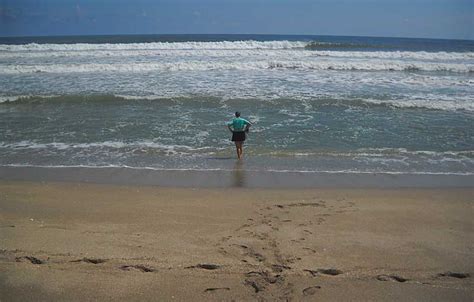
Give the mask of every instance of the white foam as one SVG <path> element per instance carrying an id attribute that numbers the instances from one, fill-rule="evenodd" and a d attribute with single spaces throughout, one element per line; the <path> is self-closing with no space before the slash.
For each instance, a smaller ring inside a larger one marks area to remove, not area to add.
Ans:
<path id="1" fill-rule="evenodd" d="M 97 63 L 53 64 L 19 64 L 2 66 L 1 74 L 44 73 L 138 73 L 174 71 L 202 71 L 245 70 L 287 70 L 285 69 L 313 71 L 322 70 L 336 70 L 345 71 L 349 70 L 358 71 L 425 71 L 446 72 L 469 73 L 474 72 L 474 65 L 455 63 L 408 62 L 402 61 L 378 61 L 374 60 L 354 61 L 347 60 L 325 61 L 266 60 L 258 61 L 210 61 L 197 60 L 193 61 L 157 62 L 112 63 L 106 64 Z"/>
<path id="2" fill-rule="evenodd" d="M 404 157 L 425 156 L 429 156 L 435 158 L 448 158 L 457 157 L 472 160 L 474 161 L 474 150 L 453 151 L 439 151 L 417 150 L 409 150 L 405 148 L 360 148 L 353 151 L 342 152 L 336 151 L 316 151 L 300 152 L 274 151 L 262 154 L 262 155 L 281 156 L 289 156 L 302 157 L 313 156 L 320 157 L 324 156 L 335 157 L 379 157 L 400 156 Z"/>
<path id="3" fill-rule="evenodd" d="M 202 147 L 194 147 L 186 145 L 181 145 L 177 144 L 171 145 L 164 144 L 152 141 L 136 141 L 132 142 L 114 141 L 95 142 L 87 143 L 65 143 L 61 142 L 43 143 L 32 141 L 27 141 L 22 141 L 11 143 L 4 143 L 0 142 L 0 148 L 7 149 L 17 149 L 15 150 L 24 149 L 50 149 L 59 150 L 92 149 L 99 149 L 103 148 L 112 149 L 143 149 L 143 148 L 159 150 L 169 155 L 180 155 L 202 153 L 211 154 L 220 150 L 226 149 L 222 147 L 210 147 L 206 146 Z M 199 139 L 205 137 L 209 134 L 205 131 L 201 131 L 198 135 Z"/>
<path id="4" fill-rule="evenodd" d="M 261 172 L 284 173 L 297 173 L 320 174 L 351 174 L 392 175 L 448 175 L 469 176 L 474 175 L 474 172 L 442 172 L 420 171 L 373 171 L 351 170 L 352 169 L 344 170 L 303 170 L 297 169 L 293 170 L 287 169 L 245 169 L 245 172 Z M 74 168 L 99 169 L 125 169 L 142 170 L 165 171 L 186 171 L 209 172 L 215 172 L 219 171 L 228 172 L 235 172 L 235 169 L 217 168 L 173 168 L 151 167 L 140 167 L 125 165 L 41 165 L 19 164 L 2 164 L 0 167 L 35 168 L 61 169 Z"/>
<path id="5" fill-rule="evenodd" d="M 367 99 L 345 99 L 342 95 L 339 100 L 338 96 L 331 101 L 340 106 L 342 104 L 350 106 L 352 102 L 361 102 L 369 104 L 384 105 L 391 106 L 395 108 L 421 108 L 450 111 L 465 110 L 463 111 L 474 112 L 474 103 L 471 96 L 450 96 L 442 95 L 427 94 L 423 95 L 402 95 L 400 99 L 392 99 L 386 100 L 366 98 Z M 118 99 L 133 100 L 159 100 L 165 98 L 186 98 L 190 96 L 179 94 L 171 95 L 115 95 Z M 0 96 L 0 103 L 7 102 L 14 102 L 19 100 L 38 99 L 46 100 L 50 98 L 60 98 L 60 95 L 39 95 L 35 96 L 29 95 L 21 95 L 17 96 Z M 295 113 L 290 113 L 284 110 L 280 110 L 280 113 L 299 118 L 303 118 L 300 122 L 308 121 L 314 118 L 310 115 Z M 255 98 L 267 101 L 271 100 L 272 96 L 260 95 L 252 95 L 251 98 Z M 289 96 L 300 98 L 302 101 L 318 99 L 318 96 L 307 96 L 303 98 L 302 96 Z M 261 117 L 255 116 L 251 116 L 252 121 L 259 121 Z M 331 102 L 328 98 L 324 97 L 323 98 L 328 106 Z M 274 96 L 274 100 L 278 101 L 281 96 Z M 223 98 L 221 102 L 225 105 L 226 98 Z M 243 98 L 239 94 L 233 98 Z M 253 129 L 258 132 L 262 130 Z"/>
<path id="6" fill-rule="evenodd" d="M 14 45 L 0 44 L 0 51 L 20 52 L 23 51 L 39 51 L 43 52 L 60 51 L 80 51 L 103 50 L 112 50 L 116 51 L 125 50 L 190 50 L 211 49 L 215 50 L 224 49 L 235 49 L 239 50 L 246 49 L 283 49 L 302 48 L 306 46 L 308 42 L 298 41 L 261 41 L 248 40 L 244 41 L 229 41 L 207 42 L 161 42 L 139 43 L 122 43 L 108 44 L 110 43 L 98 44 L 79 43 L 71 44 L 38 44 L 34 43 L 18 45 Z"/>
<path id="7" fill-rule="evenodd" d="M 131 148 L 152 148 L 165 150 L 184 151 L 190 152 L 213 151 L 211 152 L 226 150 L 226 147 L 211 147 L 207 146 L 201 147 L 194 147 L 186 145 L 178 145 L 180 144 L 169 145 L 147 140 L 127 142 L 121 141 L 109 141 L 85 143 L 65 143 L 61 142 L 41 143 L 34 141 L 25 140 L 11 143 L 0 142 L 0 148 L 13 149 L 54 149 L 58 150 L 75 149 L 104 148 L 116 149 Z M 342 152 L 336 151 L 321 151 L 299 152 L 275 151 L 267 153 L 262 153 L 257 155 L 286 156 L 315 156 L 319 157 L 323 156 L 338 157 L 383 157 L 398 156 L 408 157 L 419 156 L 449 159 L 454 157 L 474 161 L 474 150 L 455 150 L 441 151 L 419 150 L 409 150 L 405 148 L 360 148 L 353 151 Z M 200 131 L 197 136 L 208 136 L 208 131 Z"/>
<path id="8" fill-rule="evenodd" d="M 474 102 L 470 99 L 462 98 L 458 97 L 444 100 L 440 96 L 432 98 L 427 98 L 419 99 L 415 97 L 411 99 L 389 100 L 367 99 L 360 100 L 363 102 L 371 104 L 381 104 L 391 106 L 397 108 L 424 108 L 450 111 L 463 110 L 471 112 L 474 112 Z"/>
<path id="9" fill-rule="evenodd" d="M 411 51 L 316 51 L 311 53 L 311 56 L 350 58 L 381 59 L 412 60 L 435 61 L 444 61 L 463 60 L 470 61 L 474 60 L 474 52 L 441 52 Z"/>
<path id="10" fill-rule="evenodd" d="M 36 44 L 36 43 L 17 45 L 0 44 L 0 56 L 12 57 L 17 56 L 82 56 L 110 56 L 135 55 L 139 56 L 154 55 L 165 55 L 169 54 L 179 56 L 199 54 L 201 52 L 205 55 L 227 56 L 232 54 L 239 55 L 241 51 L 264 50 L 299 50 L 293 53 L 308 56 L 332 57 L 402 59 L 445 60 L 474 60 L 474 52 L 437 52 L 415 51 L 348 51 L 326 50 L 308 50 L 304 48 L 310 42 L 302 41 L 261 41 L 247 40 L 242 41 L 196 42 L 162 42 L 140 43 L 122 43 L 112 44 L 108 43 L 98 44 L 77 43 L 73 44 Z M 255 54 L 259 52 L 243 52 L 244 55 Z M 279 52 L 264 52 L 273 56 Z M 326 45 L 328 43 L 318 43 Z"/>

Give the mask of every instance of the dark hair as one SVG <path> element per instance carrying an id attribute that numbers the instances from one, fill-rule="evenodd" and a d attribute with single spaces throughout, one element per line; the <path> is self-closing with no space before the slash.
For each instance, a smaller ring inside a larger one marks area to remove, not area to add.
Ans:
<path id="1" fill-rule="evenodd" d="M 238 111 L 236 111 L 235 114 L 236 117 L 240 117 L 241 113 Z"/>

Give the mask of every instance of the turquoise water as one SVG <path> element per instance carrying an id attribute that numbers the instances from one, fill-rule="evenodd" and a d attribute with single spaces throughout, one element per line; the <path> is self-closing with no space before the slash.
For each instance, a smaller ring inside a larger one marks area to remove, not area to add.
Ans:
<path id="1" fill-rule="evenodd" d="M 288 171 L 365 173 L 470 174 L 474 173 L 474 77 L 474 42 L 468 41 L 348 37 L 218 35 L 214 36 L 149 36 L 65 37 L 0 39 L 0 166 L 123 166 L 148 169 L 176 169 L 221 170 L 234 169 L 234 148 L 225 124 L 237 109 L 254 124 L 245 145 L 246 168 L 262 171 Z"/>

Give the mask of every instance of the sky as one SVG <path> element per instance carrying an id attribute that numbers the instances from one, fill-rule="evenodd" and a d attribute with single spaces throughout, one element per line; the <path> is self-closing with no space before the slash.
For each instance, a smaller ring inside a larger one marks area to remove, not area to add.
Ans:
<path id="1" fill-rule="evenodd" d="M 474 0 L 0 0 L 0 36 L 94 35 L 109 34 L 298 34 L 321 35 L 358 36 L 438 38 L 474 40 Z"/>

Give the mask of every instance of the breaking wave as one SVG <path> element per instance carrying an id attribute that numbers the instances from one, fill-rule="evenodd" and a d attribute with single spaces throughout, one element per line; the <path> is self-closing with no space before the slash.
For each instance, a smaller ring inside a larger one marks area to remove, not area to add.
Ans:
<path id="1" fill-rule="evenodd" d="M 105 44 L 46 44 L 0 45 L 0 58 L 5 59 L 0 74 L 47 73 L 62 73 L 139 72 L 233 70 L 301 70 L 308 71 L 329 70 L 352 71 L 416 71 L 470 73 L 474 72 L 474 52 L 382 51 L 361 50 L 351 49 L 350 44 L 298 41 L 250 41 L 194 42 L 168 42 Z"/>
<path id="2" fill-rule="evenodd" d="M 460 63 L 443 63 L 421 62 L 391 61 L 377 61 L 373 60 L 369 61 L 296 61 L 278 61 L 274 60 L 266 61 L 250 61 L 245 62 L 237 61 L 218 61 L 212 62 L 195 60 L 197 61 L 175 62 L 157 62 L 104 64 L 98 63 L 75 64 L 27 65 L 23 64 L 19 65 L 10 65 L 4 66 L 0 72 L 2 74 L 45 73 L 86 73 L 109 72 L 137 72 L 183 71 L 236 70 L 267 70 L 271 69 L 278 70 L 329 70 L 352 71 L 405 71 L 409 72 L 418 71 L 445 72 L 470 73 L 474 72 L 474 65 L 468 65 Z"/>
<path id="3" fill-rule="evenodd" d="M 436 110 L 456 111 L 459 110 L 470 112 L 474 112 L 474 103 L 469 99 L 459 99 L 459 97 L 451 99 L 439 99 L 438 95 L 431 98 L 397 99 L 373 99 L 367 98 L 363 99 L 357 98 L 352 99 L 336 98 L 313 98 L 302 100 L 294 99 L 294 102 L 310 102 L 313 107 L 318 108 L 332 106 L 352 108 L 357 107 L 362 107 L 366 108 L 371 106 L 376 107 L 383 106 L 402 109 L 417 108 Z M 37 104 L 60 103 L 89 102 L 94 103 L 118 102 L 139 101 L 166 102 L 189 102 L 191 103 L 197 100 L 221 105 L 227 102 L 231 102 L 234 98 L 225 98 L 213 96 L 188 96 L 162 97 L 155 95 L 125 95 L 103 94 L 93 94 L 89 95 L 62 95 L 36 96 L 32 95 L 10 96 L 0 96 L 0 105 L 17 104 Z M 249 99 L 237 98 L 241 100 L 247 100 L 251 102 L 260 102 L 269 101 L 267 97 Z M 276 105 L 280 99 L 274 99 L 270 101 Z"/>
<path id="4" fill-rule="evenodd" d="M 0 51 L 80 51 L 103 50 L 113 50 L 117 51 L 124 50 L 188 50 L 213 49 L 214 50 L 225 49 L 229 50 L 233 49 L 237 50 L 248 49 L 284 49 L 305 48 L 308 42 L 298 41 L 257 41 L 249 40 L 247 41 L 229 41 L 207 42 L 162 42 L 140 43 L 117 43 L 111 44 L 107 43 L 101 44 L 89 44 L 85 43 L 67 44 L 40 44 L 34 43 L 18 45 L 8 45 L 6 44 L 0 45 Z"/>
<path id="5" fill-rule="evenodd" d="M 173 153 L 191 154 L 200 153 L 207 153 L 212 154 L 218 151 L 225 150 L 227 147 L 196 147 L 185 145 L 169 145 L 149 140 L 133 141 L 128 142 L 124 141 L 108 141 L 84 143 L 77 143 L 55 142 L 46 143 L 25 140 L 11 143 L 0 142 L 0 149 L 53 149 L 57 150 L 102 148 L 113 149 L 127 149 L 144 148 L 157 149 Z M 318 151 L 299 151 L 295 152 L 287 151 L 278 151 L 254 153 L 253 155 L 260 155 L 281 156 L 285 157 L 290 156 L 294 156 L 298 157 L 305 156 L 320 156 L 343 157 L 380 157 L 403 156 L 420 156 L 438 158 L 459 158 L 472 161 L 474 162 L 474 150 L 448 151 L 410 150 L 405 148 L 362 148 L 346 152 L 326 150 Z"/>
<path id="6" fill-rule="evenodd" d="M 290 50 L 292 56 L 310 56 L 333 57 L 360 58 L 401 59 L 440 60 L 474 60 L 474 52 L 451 52 L 441 51 L 437 52 L 419 51 L 355 51 L 337 50 L 338 43 L 291 41 L 236 41 L 232 42 L 224 41 L 220 42 L 168 42 L 119 44 L 50 44 L 0 45 L 0 58 L 51 57 L 76 57 L 80 56 L 97 57 L 140 56 L 191 56 L 200 55 L 227 56 L 231 55 L 240 56 L 254 55 L 260 53 L 267 55 L 281 55 L 288 56 Z M 303 51 L 313 49 L 315 51 Z"/>
<path id="7" fill-rule="evenodd" d="M 166 155 L 175 155 L 198 154 L 202 153 L 209 154 L 213 154 L 213 153 L 223 149 L 219 147 L 195 147 L 184 145 L 168 145 L 152 141 L 135 141 L 131 142 L 117 141 L 109 141 L 85 143 L 67 143 L 61 142 L 43 143 L 31 141 L 21 141 L 13 143 L 0 143 L 0 149 L 13 149 L 18 150 L 23 149 L 44 149 L 65 150 L 72 149 L 76 150 L 81 149 L 100 149 L 104 148 L 109 149 L 125 149 L 129 150 L 146 149 L 152 149 Z"/>

